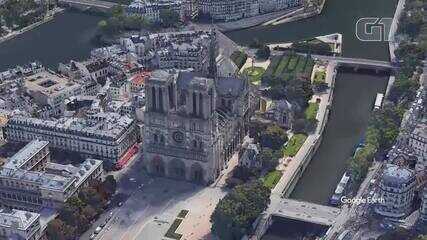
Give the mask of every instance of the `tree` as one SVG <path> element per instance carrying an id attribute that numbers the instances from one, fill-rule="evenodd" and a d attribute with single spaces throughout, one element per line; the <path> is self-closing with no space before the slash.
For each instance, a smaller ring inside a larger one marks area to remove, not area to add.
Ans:
<path id="1" fill-rule="evenodd" d="M 125 14 L 124 8 L 122 6 L 118 5 L 117 5 L 111 8 L 111 15 L 114 17 L 123 17 Z"/>
<path id="2" fill-rule="evenodd" d="M 179 14 L 175 11 L 169 9 L 165 9 L 160 11 L 160 17 L 162 25 L 166 27 L 170 27 L 174 26 L 179 22 L 180 18 Z"/>
<path id="3" fill-rule="evenodd" d="M 59 219 L 54 219 L 48 223 L 46 231 L 49 240 L 72 240 L 76 239 L 76 228 L 68 225 Z"/>
<path id="4" fill-rule="evenodd" d="M 130 30 L 140 30 L 144 27 L 146 23 L 144 19 L 140 16 L 136 15 L 132 15 L 125 18 L 125 20 L 124 25 L 125 29 Z"/>
<path id="5" fill-rule="evenodd" d="M 312 98 L 313 92 L 312 87 L 310 82 L 294 77 L 295 78 L 291 78 L 290 77 L 288 81 L 286 81 L 285 94 L 290 102 L 295 103 L 302 109 L 305 109 L 308 105 L 308 101 Z"/>
<path id="6" fill-rule="evenodd" d="M 416 92 L 419 87 L 419 84 L 418 79 L 414 79 L 407 76 L 403 74 L 399 74 L 401 75 L 398 75 L 388 96 L 388 100 L 389 100 L 396 104 L 400 102 L 412 102 L 415 98 Z"/>
<path id="7" fill-rule="evenodd" d="M 77 215 L 80 210 L 77 207 L 73 206 L 67 202 L 64 205 L 59 211 L 59 213 L 58 217 L 68 225 L 72 225 L 73 226 L 77 225 L 78 221 L 78 217 Z"/>
<path id="8" fill-rule="evenodd" d="M 276 124 L 271 124 L 273 125 L 268 126 L 265 132 L 260 133 L 260 143 L 261 147 L 267 147 L 272 149 L 275 150 L 281 149 L 283 145 L 288 139 L 286 132 L 280 127 Z"/>
<path id="9" fill-rule="evenodd" d="M 57 240 L 64 240 L 66 239 L 63 232 L 64 224 L 61 220 L 57 219 L 53 219 L 55 220 L 50 221 L 47 226 L 46 231 L 48 238 L 48 239 Z"/>
<path id="10" fill-rule="evenodd" d="M 84 216 L 90 221 L 94 219 L 97 215 L 97 212 L 96 211 L 92 206 L 88 205 L 84 207 L 81 212 L 83 216 Z"/>
<path id="11" fill-rule="evenodd" d="M 327 43 L 316 40 L 317 41 L 306 42 L 308 41 L 293 43 L 292 45 L 292 49 L 297 52 L 310 53 L 322 54 L 326 55 L 330 55 L 332 51 L 332 50 L 331 46 Z"/>
<path id="12" fill-rule="evenodd" d="M 279 162 L 279 159 L 284 156 L 280 150 L 274 151 L 270 148 L 266 147 L 264 148 L 262 148 L 262 149 L 258 156 L 262 163 L 263 169 L 269 172 L 275 169 Z"/>
<path id="13" fill-rule="evenodd" d="M 412 239 L 412 235 L 410 231 L 403 228 L 397 228 L 396 230 L 390 231 L 379 237 L 378 240 L 410 240 Z"/>
<path id="14" fill-rule="evenodd" d="M 427 240 L 427 235 L 420 235 L 414 240 Z"/>
<path id="15" fill-rule="evenodd" d="M 80 199 L 87 204 L 91 205 L 98 212 L 102 211 L 101 210 L 105 205 L 105 199 L 102 198 L 95 188 L 89 187 L 90 188 L 85 188 L 80 191 L 79 196 Z"/>
<path id="16" fill-rule="evenodd" d="M 102 184 L 102 185 L 108 196 L 109 196 L 113 195 L 116 191 L 117 187 L 117 182 L 114 177 L 113 175 L 108 175 Z"/>
<path id="17" fill-rule="evenodd" d="M 382 109 L 375 111 L 371 118 L 367 133 L 367 140 L 373 145 L 379 149 L 384 150 L 391 147 L 396 139 L 399 133 L 400 126 L 404 111 L 403 107 L 399 105 L 398 106 L 386 104 Z"/>
<path id="18" fill-rule="evenodd" d="M 261 45 L 263 46 L 260 46 L 256 53 L 256 57 L 260 59 L 267 59 L 271 56 L 270 55 L 271 52 L 269 47 L 265 45 Z"/>
<path id="19" fill-rule="evenodd" d="M 255 169 L 249 168 L 245 166 L 237 166 L 233 171 L 233 178 L 237 178 L 245 182 L 251 179 L 252 178 L 257 177 L 258 173 Z"/>
<path id="20" fill-rule="evenodd" d="M 255 181 L 247 184 L 240 185 L 235 188 L 219 202 L 211 216 L 212 228 L 211 227 L 212 232 L 222 240 L 240 240 L 243 236 L 249 232 L 253 223 L 256 219 L 267 207 L 270 201 L 270 189 L 264 186 L 261 181 Z"/>
<path id="21" fill-rule="evenodd" d="M 357 181 L 361 181 L 366 175 L 368 171 L 377 149 L 375 146 L 368 144 L 367 145 L 357 152 L 356 155 L 349 160 L 349 168 L 354 180 Z"/>
<path id="22" fill-rule="evenodd" d="M 326 82 L 314 81 L 312 87 L 313 85 L 313 91 L 316 92 L 323 92 L 327 90 L 329 86 L 328 85 Z"/>
<path id="23" fill-rule="evenodd" d="M 293 132 L 298 134 L 299 133 L 307 134 L 311 133 L 315 131 L 318 123 L 318 120 L 316 119 L 306 119 L 305 117 L 303 118 L 299 118 L 295 120 L 292 126 L 292 130 Z"/>
<path id="24" fill-rule="evenodd" d="M 266 129 L 266 125 L 260 122 L 256 121 L 251 121 L 249 124 L 249 137 L 253 138 L 256 143 L 258 143 L 260 139 L 261 132 L 262 132 Z"/>

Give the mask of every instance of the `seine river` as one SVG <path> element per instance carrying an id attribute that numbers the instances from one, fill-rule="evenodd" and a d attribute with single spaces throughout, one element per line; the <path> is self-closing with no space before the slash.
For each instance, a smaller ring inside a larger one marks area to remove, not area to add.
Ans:
<path id="1" fill-rule="evenodd" d="M 346 72 L 340 72 L 337 77 L 334 101 L 330 120 L 327 126 L 322 144 L 297 186 L 291 197 L 322 204 L 326 203 L 335 188 L 345 169 L 346 161 L 351 155 L 355 146 L 363 135 L 371 112 L 376 93 L 385 91 L 388 77 L 375 75 Z M 265 42 L 285 42 L 338 32 L 343 34 L 343 56 L 379 59 L 384 60 L 389 58 L 387 43 L 369 43 L 357 41 L 354 32 L 356 21 L 362 17 L 392 17 L 398 0 L 328 0 L 322 15 L 308 19 L 276 26 L 259 27 L 226 33 L 229 37 L 241 44 L 249 43 L 255 37 Z M 47 66 L 55 68 L 59 62 L 66 62 L 72 59 L 83 59 L 88 56 L 91 49 L 97 46 L 91 40 L 96 33 L 96 26 L 101 17 L 72 12 L 65 12 L 50 22 L 7 42 L 0 44 L 0 71 L 19 64 L 24 64 L 37 59 Z M 285 239 L 279 228 L 273 225 L 265 239 L 269 240 Z"/>

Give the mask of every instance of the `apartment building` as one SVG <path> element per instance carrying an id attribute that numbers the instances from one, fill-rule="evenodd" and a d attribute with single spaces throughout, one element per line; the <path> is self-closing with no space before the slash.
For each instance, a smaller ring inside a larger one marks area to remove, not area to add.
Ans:
<path id="1" fill-rule="evenodd" d="M 13 239 L 32 240 L 37 240 L 42 237 L 42 233 L 40 221 L 40 214 L 32 212 L 6 208 L 0 208 L 0 239 L 5 240 Z"/>
<path id="2" fill-rule="evenodd" d="M 51 163 L 49 159 L 50 154 L 48 147 L 49 142 L 45 141 L 35 140 L 28 144 L 12 157 L 7 162 L 0 171 L 0 207 L 7 207 L 15 209 L 24 210 L 37 211 L 44 207 L 53 208 L 59 208 L 68 198 L 77 193 L 81 188 L 86 186 L 95 180 L 101 180 L 102 174 L 102 161 L 93 159 L 88 159 L 79 166 L 63 165 Z"/>
<path id="3" fill-rule="evenodd" d="M 282 10 L 294 7 L 302 6 L 303 0 L 200 0 L 199 3 L 200 12 L 204 15 L 216 21 L 223 21 L 228 22 L 259 15 Z"/>
<path id="4" fill-rule="evenodd" d="M 149 0 L 136 0 L 130 4 L 126 9 L 126 13 L 129 15 L 135 15 L 140 16 L 153 22 L 160 22 L 161 20 L 160 15 L 161 11 L 168 10 L 174 11 L 179 14 L 181 19 L 183 19 L 185 11 L 184 12 L 185 6 L 182 1 L 164 0 L 159 0 L 155 1 Z"/>
<path id="5" fill-rule="evenodd" d="M 209 69 L 211 54 L 217 54 L 211 50 L 217 47 L 216 35 L 215 31 L 185 31 L 181 32 L 176 32 L 153 34 L 141 36 L 133 36 L 129 38 L 124 38 L 120 40 L 122 48 L 130 54 L 134 54 L 138 57 L 138 61 L 143 63 L 146 68 L 161 69 L 167 69 L 171 68 L 186 69 L 190 68 L 197 72 L 203 73 L 207 73 Z"/>
<path id="6" fill-rule="evenodd" d="M 387 164 L 382 175 L 379 186 L 379 199 L 384 199 L 384 202 L 378 203 L 375 207 L 375 212 L 380 215 L 387 217 L 397 218 L 401 218 L 407 216 L 410 212 L 416 186 L 416 180 L 415 175 L 412 170 L 405 167 L 398 166 L 393 164 Z"/>
<path id="7" fill-rule="evenodd" d="M 82 93 L 82 88 L 80 84 L 75 83 L 64 77 L 56 74 L 50 71 L 45 70 L 28 76 L 24 77 L 23 81 L 24 87 L 25 92 L 32 97 L 33 101 L 35 101 L 38 105 L 43 106 L 50 106 L 52 115 L 61 115 L 65 109 L 64 100 L 72 96 L 79 95 Z"/>
<path id="8" fill-rule="evenodd" d="M 121 156 L 125 154 L 128 149 L 135 144 L 138 138 L 138 132 L 134 119 L 115 113 L 94 113 L 83 118 L 71 117 L 66 117 L 56 120 L 44 120 L 35 118 L 16 116 L 10 118 L 4 130 L 8 141 L 17 142 L 29 142 L 33 140 L 38 139 L 50 142 L 51 147 L 62 150 L 76 152 L 80 154 L 84 157 L 100 159 L 114 163 L 119 160 Z"/>

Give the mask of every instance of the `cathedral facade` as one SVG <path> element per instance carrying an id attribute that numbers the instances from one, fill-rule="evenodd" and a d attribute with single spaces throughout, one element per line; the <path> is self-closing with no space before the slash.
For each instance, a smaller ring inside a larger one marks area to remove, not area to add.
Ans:
<path id="1" fill-rule="evenodd" d="M 208 184 L 215 181 L 241 143 L 246 133 L 249 111 L 249 85 L 247 79 L 241 79 L 234 76 L 209 78 L 194 72 L 180 70 L 155 70 L 145 84 L 146 98 L 146 105 L 144 121 L 144 163 L 146 168 L 151 174 L 201 183 Z"/>

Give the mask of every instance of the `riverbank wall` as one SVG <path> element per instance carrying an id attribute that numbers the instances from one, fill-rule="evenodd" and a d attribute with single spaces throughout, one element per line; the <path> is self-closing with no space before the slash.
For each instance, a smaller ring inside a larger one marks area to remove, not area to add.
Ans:
<path id="1" fill-rule="evenodd" d="M 298 152 L 294 159 L 290 162 L 289 167 L 284 172 L 280 180 L 272 191 L 270 196 L 271 202 L 279 201 L 277 199 L 288 198 L 294 189 L 298 181 L 311 161 L 321 144 L 326 126 L 329 119 L 332 104 L 334 96 L 335 82 L 337 74 L 338 64 L 334 61 L 330 61 L 328 64 L 328 69 L 325 81 L 329 84 L 329 88 L 326 94 L 321 95 L 321 106 L 319 106 L 319 110 L 317 118 L 319 122 L 314 134 L 309 135 L 303 145 Z M 259 216 L 256 222 L 256 228 L 253 235 L 248 238 L 246 236 L 242 239 L 260 240 L 265 234 L 272 223 L 272 219 L 267 210 Z"/>
<path id="2" fill-rule="evenodd" d="M 1 38 L 0 39 L 0 44 L 7 41 L 12 39 L 26 32 L 36 28 L 41 25 L 45 23 L 49 22 L 54 19 L 55 15 L 59 14 L 65 11 L 65 9 L 61 8 L 56 8 L 51 15 L 47 16 L 42 20 L 34 23 L 19 30 L 20 31 L 15 31 Z"/>
<path id="3" fill-rule="evenodd" d="M 399 44 L 397 41 L 396 36 L 398 28 L 399 20 L 404 10 L 405 4 L 406 4 L 406 0 L 399 0 L 396 9 L 393 19 L 388 38 L 390 60 L 391 64 L 396 62 L 395 50 L 398 48 Z M 386 97 L 388 96 L 394 83 L 396 79 L 396 77 L 394 76 L 390 76 L 387 86 L 385 96 Z"/>
<path id="4" fill-rule="evenodd" d="M 318 8 L 312 7 L 308 10 L 304 7 L 297 7 L 276 12 L 264 14 L 235 21 L 231 22 L 219 23 L 214 24 L 220 32 L 228 32 L 232 31 L 245 29 L 254 27 L 262 25 L 262 26 L 275 25 L 299 20 L 312 17 L 321 14 L 325 5 L 326 1 Z"/>
<path id="5" fill-rule="evenodd" d="M 321 100 L 321 106 L 319 106 L 318 125 L 315 133 L 308 136 L 300 151 L 297 155 L 301 155 L 295 157 L 298 162 L 298 168 L 293 171 L 288 179 L 285 184 L 281 185 L 277 184 L 275 189 L 273 189 L 273 193 L 279 194 L 282 198 L 287 198 L 290 196 L 302 175 L 316 153 L 322 142 L 327 123 L 329 119 L 332 104 L 334 96 L 335 82 L 337 74 L 337 63 L 331 60 L 328 65 L 328 72 L 326 77 L 329 84 L 329 88 L 328 92 L 320 97 Z M 285 172 L 284 174 L 290 174 Z M 322 105 L 323 100 L 323 107 Z"/>

